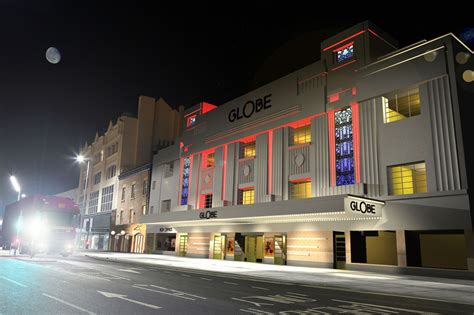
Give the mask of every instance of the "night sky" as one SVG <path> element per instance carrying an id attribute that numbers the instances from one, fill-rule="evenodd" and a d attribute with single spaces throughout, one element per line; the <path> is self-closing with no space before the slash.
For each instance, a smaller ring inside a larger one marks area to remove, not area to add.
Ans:
<path id="1" fill-rule="evenodd" d="M 465 29 L 473 26 L 473 17 L 457 15 L 447 20 L 425 15 L 405 17 L 370 16 L 347 10 L 345 18 L 339 14 L 324 14 L 325 10 L 307 10 L 304 5 L 292 10 L 273 12 L 256 8 L 236 10 L 230 6 L 220 13 L 202 7 L 176 10 L 147 6 L 122 7 L 106 5 L 99 1 L 79 1 L 72 7 L 72 1 L 53 2 L 0 0 L 0 38 L 2 45 L 0 64 L 0 217 L 4 206 L 16 200 L 16 194 L 11 187 L 8 177 L 11 172 L 17 176 L 24 192 L 28 195 L 39 193 L 53 194 L 77 187 L 79 169 L 72 159 L 84 141 L 92 142 L 96 131 L 104 132 L 110 120 L 125 112 L 136 113 L 138 95 L 162 97 L 173 107 L 193 105 L 203 100 L 219 105 L 266 83 L 319 59 L 319 44 L 323 39 L 368 18 L 400 41 L 402 47 L 424 38 L 429 39 L 451 32 L 458 35 Z M 57 47 L 62 55 L 61 63 L 54 65 L 45 60 L 45 50 L 51 46 Z M 401 9 L 400 14 L 415 13 Z"/>

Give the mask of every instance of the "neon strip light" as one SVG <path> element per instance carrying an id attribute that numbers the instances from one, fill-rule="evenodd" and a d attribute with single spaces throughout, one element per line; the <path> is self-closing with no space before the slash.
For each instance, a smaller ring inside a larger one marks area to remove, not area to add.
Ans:
<path id="1" fill-rule="evenodd" d="M 221 200 L 225 201 L 226 183 L 226 171 L 227 167 L 226 163 L 227 159 L 227 145 L 224 145 L 223 148 L 224 153 L 223 154 L 223 170 L 222 189 L 222 196 Z"/>
<path id="2" fill-rule="evenodd" d="M 397 49 L 397 47 L 396 47 L 380 36 L 376 33 L 370 29 L 368 29 L 369 32 L 375 36 L 383 41 L 390 46 L 395 49 Z"/>
<path id="3" fill-rule="evenodd" d="M 217 108 L 217 106 L 211 104 L 206 102 L 203 102 L 202 105 L 202 109 L 201 114 L 204 114 Z"/>
<path id="4" fill-rule="evenodd" d="M 307 178 L 302 178 L 291 180 L 288 181 L 294 183 L 305 182 L 311 182 L 311 178 L 309 177 L 305 177 Z"/>
<path id="5" fill-rule="evenodd" d="M 267 186 L 269 196 L 272 192 L 272 156 L 273 134 L 273 130 L 270 130 L 268 136 L 268 188 Z"/>
<path id="6" fill-rule="evenodd" d="M 329 147 L 330 163 L 330 186 L 333 187 L 335 186 L 336 180 L 335 157 L 335 133 L 334 114 L 336 110 L 331 110 L 327 112 L 328 126 Z"/>
<path id="7" fill-rule="evenodd" d="M 354 44 L 354 41 L 353 41 L 349 43 L 337 48 L 333 50 L 333 52 L 337 52 L 344 49 L 345 48 L 346 48 Z"/>
<path id="8" fill-rule="evenodd" d="M 331 71 L 334 71 L 344 67 L 357 61 L 356 59 L 355 59 L 351 61 L 343 64 L 337 67 L 331 69 Z"/>
<path id="9" fill-rule="evenodd" d="M 359 104 L 357 103 L 351 103 L 352 113 L 352 120 L 353 136 L 354 158 L 355 177 L 355 181 L 356 183 L 360 183 L 360 139 L 359 116 Z"/>
<path id="10" fill-rule="evenodd" d="M 343 43 L 348 40 L 353 38 L 366 32 L 363 30 L 346 38 L 330 46 L 325 48 L 322 50 L 323 52 L 328 50 Z"/>

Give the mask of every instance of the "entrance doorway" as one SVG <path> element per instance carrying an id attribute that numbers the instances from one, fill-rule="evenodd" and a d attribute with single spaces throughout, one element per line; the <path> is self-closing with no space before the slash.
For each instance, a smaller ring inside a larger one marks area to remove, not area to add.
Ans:
<path id="1" fill-rule="evenodd" d="M 141 253 L 143 252 L 144 238 L 143 234 L 139 233 L 134 236 L 134 239 L 132 251 L 134 253 Z"/>
<path id="2" fill-rule="evenodd" d="M 249 262 L 262 262 L 263 260 L 263 235 L 258 235 L 260 236 L 245 236 L 245 260 Z"/>
<path id="3" fill-rule="evenodd" d="M 275 235 L 274 238 L 274 264 L 277 265 L 286 265 L 286 235 Z"/>
<path id="4" fill-rule="evenodd" d="M 345 233 L 343 232 L 338 232 L 334 231 L 333 234 L 334 257 L 334 268 L 339 269 L 345 269 L 346 267 L 346 252 L 345 237 Z"/>
<path id="5" fill-rule="evenodd" d="M 186 256 L 187 249 L 187 245 L 188 237 L 187 235 L 180 235 L 179 242 L 179 247 L 178 256 L 182 256 L 182 257 Z"/>
<path id="6" fill-rule="evenodd" d="M 224 258 L 223 255 L 223 247 L 225 244 L 225 235 L 214 235 L 213 246 L 213 259 L 217 259 L 220 260 Z"/>

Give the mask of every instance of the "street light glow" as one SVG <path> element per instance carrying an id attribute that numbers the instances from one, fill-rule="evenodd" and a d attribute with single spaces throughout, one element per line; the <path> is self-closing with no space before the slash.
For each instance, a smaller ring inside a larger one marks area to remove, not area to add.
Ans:
<path id="1" fill-rule="evenodd" d="M 83 155 L 80 155 L 76 156 L 76 161 L 80 163 L 83 163 L 85 161 L 85 157 Z"/>
<path id="2" fill-rule="evenodd" d="M 21 189 L 21 188 L 18 181 L 16 177 L 12 175 L 11 177 L 10 175 L 10 180 L 13 187 L 16 192 L 20 193 Z"/>

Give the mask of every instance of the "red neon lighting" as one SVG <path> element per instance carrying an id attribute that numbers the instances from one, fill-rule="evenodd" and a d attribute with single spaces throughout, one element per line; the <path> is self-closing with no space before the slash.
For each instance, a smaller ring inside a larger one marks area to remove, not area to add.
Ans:
<path id="1" fill-rule="evenodd" d="M 249 136 L 239 139 L 238 142 L 248 143 L 251 142 L 256 141 L 256 135 L 253 135 Z"/>
<path id="2" fill-rule="evenodd" d="M 337 67 L 331 69 L 331 71 L 334 71 L 344 67 L 353 63 L 357 61 L 356 59 L 355 59 L 351 61 L 343 64 Z"/>
<path id="3" fill-rule="evenodd" d="M 357 91 L 356 87 L 352 87 L 352 94 L 354 97 L 357 93 Z"/>
<path id="4" fill-rule="evenodd" d="M 223 170 L 222 189 L 222 196 L 221 200 L 225 200 L 226 184 L 226 171 L 227 165 L 226 167 L 227 155 L 227 145 L 224 145 L 223 148 Z"/>
<path id="5" fill-rule="evenodd" d="M 191 112 L 184 116 L 187 117 L 193 114 L 198 113 L 202 110 L 201 109 L 199 106 L 199 108 Z"/>
<path id="6" fill-rule="evenodd" d="M 352 113 L 353 140 L 354 152 L 355 175 L 355 177 L 356 183 L 360 183 L 360 140 L 359 117 L 359 109 L 358 111 L 359 105 L 355 102 L 350 104 L 351 105 Z"/>
<path id="7" fill-rule="evenodd" d="M 268 136 L 268 194 L 270 195 L 272 192 L 272 155 L 273 135 L 273 130 L 270 130 Z"/>
<path id="8" fill-rule="evenodd" d="M 334 187 L 336 182 L 335 178 L 336 174 L 335 163 L 336 158 L 335 157 L 335 129 L 334 114 L 336 110 L 330 110 L 327 112 L 328 126 L 328 130 L 330 158 L 330 187 Z"/>
<path id="9" fill-rule="evenodd" d="M 333 52 L 337 52 L 346 48 L 354 44 L 354 41 L 353 41 L 349 43 L 337 48 L 333 50 Z"/>
<path id="10" fill-rule="evenodd" d="M 398 47 L 396 47 L 390 43 L 382 37 L 373 31 L 374 30 L 368 29 L 369 32 L 375 36 L 380 39 L 393 48 L 397 49 L 396 48 Z"/>
<path id="11" fill-rule="evenodd" d="M 323 49 L 323 52 L 328 50 L 336 46 L 337 46 L 342 43 L 359 35 L 365 33 L 365 30 L 363 30 L 346 38 L 334 44 Z"/>
<path id="12" fill-rule="evenodd" d="M 303 182 L 307 182 L 311 181 L 311 178 L 309 177 L 305 177 L 307 178 L 302 178 L 291 180 L 289 180 L 290 182 L 295 183 Z"/>
<path id="13" fill-rule="evenodd" d="M 196 121 L 197 114 L 193 114 L 195 115 L 188 116 L 186 119 L 186 127 L 189 128 L 189 127 L 194 125 Z"/>
<path id="14" fill-rule="evenodd" d="M 334 93 L 336 94 L 329 95 L 329 102 L 331 103 L 339 100 L 339 93 Z"/>
<path id="15" fill-rule="evenodd" d="M 202 102 L 202 109 L 201 113 L 204 114 L 217 108 L 217 106 L 211 104 L 206 102 Z"/>

